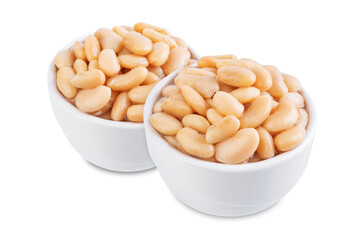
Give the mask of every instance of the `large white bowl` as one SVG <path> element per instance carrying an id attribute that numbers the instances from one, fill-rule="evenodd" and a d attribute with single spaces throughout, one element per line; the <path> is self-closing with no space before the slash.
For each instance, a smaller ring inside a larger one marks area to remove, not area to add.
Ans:
<path id="1" fill-rule="evenodd" d="M 66 100 L 58 90 L 56 86 L 56 70 L 53 59 L 50 65 L 48 72 L 48 88 L 50 96 L 52 108 L 57 120 L 61 127 L 65 135 L 71 144 L 82 157 L 92 163 L 102 168 L 114 171 L 127 172 L 133 172 L 145 170 L 155 167 L 148 152 L 146 143 L 143 123 L 123 122 L 111 121 L 87 114 L 80 111 Z M 61 50 L 70 49 L 75 41 L 84 41 L 87 35 L 70 42 Z M 198 58 L 198 55 L 191 50 L 193 57 Z"/>
<path id="2" fill-rule="evenodd" d="M 160 98 L 161 90 L 167 85 L 173 82 L 174 77 L 177 75 L 178 71 L 168 76 L 161 82 L 157 84 L 148 97 L 144 110 L 144 121 L 147 143 L 151 157 L 158 169 L 162 177 L 170 189 L 177 198 L 187 205 L 197 210 L 211 215 L 232 217 L 237 216 L 242 216 L 257 213 L 273 205 L 292 189 L 304 172 L 310 153 L 316 128 L 317 118 L 312 101 L 304 90 L 304 96 L 305 96 L 310 118 L 306 136 L 304 140 L 297 148 L 264 161 L 253 163 L 237 165 L 229 165 L 204 161 L 192 157 L 182 153 L 171 146 L 153 129 L 149 122 L 154 103 Z"/>

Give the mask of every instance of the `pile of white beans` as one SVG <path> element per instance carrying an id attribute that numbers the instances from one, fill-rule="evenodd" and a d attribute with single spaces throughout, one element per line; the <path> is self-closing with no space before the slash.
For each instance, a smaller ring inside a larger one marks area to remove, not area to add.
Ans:
<path id="1" fill-rule="evenodd" d="M 155 103 L 150 121 L 153 128 L 159 132 L 168 143 L 183 152 L 203 160 L 228 164 L 237 164 L 255 162 L 271 158 L 280 153 L 292 150 L 302 142 L 305 136 L 309 117 L 305 107 L 305 100 L 301 93 L 301 83 L 293 76 L 282 73 L 274 66 L 262 65 L 252 59 L 237 59 L 235 55 L 203 56 L 198 62 L 199 68 L 189 67 L 184 67 L 174 80 L 174 84 L 166 86 L 162 91 L 162 97 Z"/>
<path id="2" fill-rule="evenodd" d="M 115 26 L 112 30 L 103 28 L 97 30 L 94 35 L 89 35 L 84 42 L 75 42 L 72 49 L 61 51 L 55 56 L 55 65 L 57 69 L 57 88 L 67 100 L 76 106 L 80 111 L 104 118 L 119 121 L 143 122 L 143 107 L 149 93 L 156 83 L 169 74 L 179 68 L 196 62 L 191 58 L 191 54 L 185 42 L 180 38 L 171 36 L 167 30 L 162 28 L 145 23 L 136 23 L 134 27 L 122 26 Z"/>

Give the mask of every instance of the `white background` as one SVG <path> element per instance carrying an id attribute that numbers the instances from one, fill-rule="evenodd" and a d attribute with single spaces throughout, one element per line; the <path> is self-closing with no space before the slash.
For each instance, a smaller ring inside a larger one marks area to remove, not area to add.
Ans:
<path id="1" fill-rule="evenodd" d="M 359 101 L 359 18 L 357 1 L 195 1 L 65 1 L 0 1 L 0 64 L 1 68 L 0 79 L 1 120 L 0 131 L 0 239 L 87 239 L 318 239 L 358 239 L 359 145 L 358 109 Z M 90 165 L 70 146 L 55 119 L 51 109 L 46 85 L 47 69 L 51 60 L 60 48 L 73 39 L 93 31 L 100 27 L 111 27 L 115 25 L 132 25 L 140 20 L 167 28 L 175 35 L 182 37 L 201 55 L 232 53 L 240 57 L 250 57 L 264 64 L 274 64 L 283 71 L 297 76 L 315 101 L 319 116 L 317 135 L 307 169 L 299 183 L 276 205 L 262 213 L 240 218 L 218 218 L 199 213 L 183 205 L 170 192 L 155 169 L 141 173 L 127 174 L 109 172 Z"/>

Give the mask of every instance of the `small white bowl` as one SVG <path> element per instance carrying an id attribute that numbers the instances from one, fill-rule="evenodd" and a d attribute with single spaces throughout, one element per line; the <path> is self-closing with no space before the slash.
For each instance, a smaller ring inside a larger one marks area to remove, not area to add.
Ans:
<path id="1" fill-rule="evenodd" d="M 162 88 L 173 82 L 173 81 L 178 72 L 177 70 L 154 87 L 148 98 L 144 110 L 144 120 L 147 143 L 150 154 L 162 177 L 170 189 L 177 198 L 187 205 L 201 212 L 213 215 L 231 217 L 242 216 L 256 213 L 268 208 L 276 203 L 287 193 L 291 190 L 300 178 L 305 169 L 310 153 L 315 133 L 317 118 L 313 103 L 311 99 L 304 90 L 304 93 L 310 118 L 306 136 L 303 142 L 297 147 L 290 151 L 260 162 L 237 165 L 229 165 L 218 163 L 203 161 L 182 153 L 168 144 L 152 127 L 149 122 L 149 119 L 152 114 L 153 105 L 160 97 Z"/>
<path id="2" fill-rule="evenodd" d="M 74 106 L 66 100 L 58 90 L 56 86 L 56 70 L 53 59 L 50 65 L 48 72 L 48 88 L 50 96 L 52 108 L 57 120 L 61 127 L 65 135 L 71 144 L 82 157 L 95 165 L 108 170 L 123 172 L 134 172 L 146 170 L 155 167 L 148 152 L 146 143 L 143 123 L 123 122 L 113 121 L 104 119 L 81 112 Z M 70 49 L 75 41 L 84 41 L 87 35 L 70 42 L 62 50 Z M 190 49 L 196 59 L 199 56 Z"/>

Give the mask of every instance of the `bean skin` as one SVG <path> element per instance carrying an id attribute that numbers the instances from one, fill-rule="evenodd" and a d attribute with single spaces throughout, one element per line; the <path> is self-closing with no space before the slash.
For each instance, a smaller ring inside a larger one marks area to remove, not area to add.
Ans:
<path id="1" fill-rule="evenodd" d="M 288 94 L 288 89 L 284 82 L 284 79 L 281 73 L 276 67 L 267 65 L 268 66 L 262 66 L 270 73 L 272 81 L 272 85 L 270 89 L 267 90 L 267 92 L 271 94 L 274 97 L 279 98 L 283 97 L 287 92 Z"/>
<path id="2" fill-rule="evenodd" d="M 251 71 L 247 69 L 234 66 L 225 66 L 218 69 L 217 74 L 218 79 L 222 82 L 229 85 L 236 87 L 247 87 L 253 85 L 256 80 L 256 75 Z"/>
<path id="3" fill-rule="evenodd" d="M 259 97 L 255 98 L 251 105 L 246 109 L 240 119 L 242 128 L 255 128 L 259 126 L 267 119 L 271 112 L 272 108 L 272 98 L 268 96 L 257 96 Z"/>
<path id="4" fill-rule="evenodd" d="M 209 109 L 209 105 L 208 104 L 200 94 L 192 88 L 188 86 L 184 85 L 181 89 L 182 94 L 187 103 L 198 113 L 203 116 L 205 116 L 208 109 Z"/>
<path id="5" fill-rule="evenodd" d="M 206 142 L 205 137 L 204 135 L 199 133 L 191 128 L 185 127 L 178 131 L 176 137 L 179 143 L 186 152 L 196 157 L 203 158 L 211 158 L 214 154 L 214 147 L 213 145 Z"/>
<path id="6" fill-rule="evenodd" d="M 228 164 L 237 164 L 242 163 L 248 159 L 253 155 L 257 148 L 259 143 L 259 137 L 258 133 L 255 129 L 251 128 L 246 128 L 238 131 L 234 136 L 223 141 L 215 145 L 215 158 L 220 162 Z"/>
<path id="7" fill-rule="evenodd" d="M 98 111 L 102 108 L 107 104 L 111 97 L 111 89 L 105 86 L 101 85 L 91 89 L 86 89 L 80 90 L 76 96 L 75 100 L 75 104 L 78 109 L 83 112 L 90 113 L 92 113 Z"/>
<path id="8" fill-rule="evenodd" d="M 146 79 L 148 71 L 145 67 L 141 66 L 136 68 L 135 68 L 124 74 L 117 75 L 112 77 L 107 80 L 106 85 L 110 87 L 112 90 L 117 91 L 127 91 L 133 88 L 138 86 Z"/>
<path id="9" fill-rule="evenodd" d="M 67 98 L 71 99 L 75 97 L 78 92 L 78 88 L 74 87 L 71 83 L 71 79 L 75 76 L 75 74 L 74 70 L 70 67 L 62 67 L 57 73 L 57 87 L 62 94 Z"/>
<path id="10" fill-rule="evenodd" d="M 220 142 L 235 135 L 240 126 L 240 121 L 236 117 L 232 115 L 228 115 L 222 119 L 218 122 L 208 128 L 206 132 L 206 140 L 208 143 L 212 143 L 212 144 Z"/>
<path id="11" fill-rule="evenodd" d="M 224 115 L 233 115 L 239 118 L 242 114 L 244 110 L 244 106 L 239 102 L 231 95 L 230 94 L 225 92 L 219 91 L 213 96 L 213 100 L 215 107 L 217 111 Z"/>
<path id="12" fill-rule="evenodd" d="M 299 145 L 303 140 L 305 136 L 306 132 L 304 128 L 300 126 L 294 126 L 294 127 L 284 131 L 279 134 L 274 138 L 274 142 L 277 149 L 282 152 L 289 151 L 293 149 Z"/>
<path id="13" fill-rule="evenodd" d="M 153 128 L 154 128 L 159 132 L 166 135 L 176 135 L 179 130 L 183 128 L 183 126 L 181 122 L 176 118 L 166 113 L 157 113 L 153 114 L 150 118 L 150 122 Z"/>
<path id="14" fill-rule="evenodd" d="M 263 127 L 271 133 L 274 133 L 282 131 L 292 127 L 297 121 L 298 119 L 298 113 L 297 109 L 292 103 L 288 101 L 283 101 L 285 102 L 280 102 L 271 114 L 266 120 L 263 124 Z"/>
<path id="15" fill-rule="evenodd" d="M 190 114 L 183 117 L 182 122 L 183 126 L 185 127 L 189 127 L 199 132 L 200 133 L 205 134 L 207 130 L 210 126 L 210 124 L 205 117 L 202 116 L 197 114 Z"/>
<path id="16" fill-rule="evenodd" d="M 256 151 L 260 158 L 263 159 L 267 159 L 273 157 L 275 154 L 275 149 L 273 139 L 271 135 L 266 129 L 262 127 L 259 127 L 256 129 L 259 135 L 259 143 L 258 147 Z"/>

